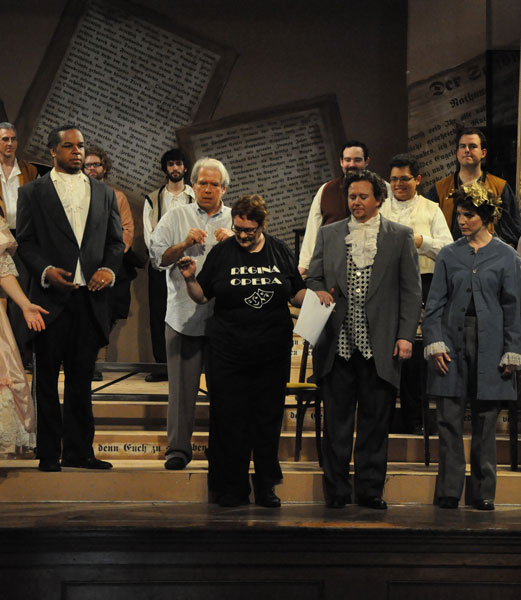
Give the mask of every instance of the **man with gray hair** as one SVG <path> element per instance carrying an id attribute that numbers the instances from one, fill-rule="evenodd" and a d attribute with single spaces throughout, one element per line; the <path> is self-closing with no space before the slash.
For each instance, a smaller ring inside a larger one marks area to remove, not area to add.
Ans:
<path id="1" fill-rule="evenodd" d="M 16 152 L 18 144 L 16 129 L 14 125 L 8 122 L 0 122 L 0 208 L 1 214 L 7 221 L 12 234 L 16 238 L 16 219 L 18 196 L 18 188 L 37 178 L 37 170 L 35 166 L 25 161 L 16 158 Z M 19 307 L 9 298 L 7 304 L 7 310 L 13 331 L 25 364 L 29 361 L 29 351 L 26 351 L 25 345 L 29 339 L 29 331 Z M 28 293 L 29 273 L 16 252 L 14 259 L 19 275 L 19 283 L 24 291 Z"/>
<path id="2" fill-rule="evenodd" d="M 206 157 L 196 161 L 191 174 L 191 181 L 197 202 L 180 206 L 164 214 L 151 236 L 150 255 L 156 268 L 167 269 L 167 285 L 168 291 L 165 330 L 169 392 L 167 420 L 168 440 L 165 468 L 171 470 L 182 470 L 192 460 L 192 446 L 191 441 L 194 423 L 195 406 L 203 364 L 206 322 L 213 312 L 213 301 L 203 305 L 195 304 L 187 294 L 184 279 L 176 267 L 177 261 L 183 256 L 189 256 L 196 260 L 198 273 L 212 247 L 231 235 L 231 209 L 223 205 L 222 199 L 229 184 L 229 175 L 223 164 L 215 159 Z"/>

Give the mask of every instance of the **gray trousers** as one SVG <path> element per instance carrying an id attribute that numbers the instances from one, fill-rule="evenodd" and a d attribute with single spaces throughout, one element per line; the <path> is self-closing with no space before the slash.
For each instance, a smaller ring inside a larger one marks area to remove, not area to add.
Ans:
<path id="1" fill-rule="evenodd" d="M 166 452 L 166 459 L 174 457 L 182 457 L 187 465 L 192 459 L 192 436 L 194 425 L 195 408 L 204 360 L 205 336 L 188 336 L 175 331 L 166 323 L 165 331 L 169 392 L 167 418 L 167 424 L 168 446 Z"/>
<path id="2" fill-rule="evenodd" d="M 500 407 L 500 401 L 481 401 L 476 399 L 477 367 L 477 350 L 476 319 L 472 317 L 465 317 L 465 353 L 463 363 L 464 380 L 466 384 L 466 393 L 461 398 L 453 397 L 437 397 L 437 417 L 439 433 L 439 466 L 436 490 L 436 497 L 461 497 L 465 480 L 465 460 L 463 438 L 463 430 L 466 400 L 470 399 L 472 426 L 471 459 L 470 494 L 472 501 L 495 498 L 496 484 L 496 425 Z"/>

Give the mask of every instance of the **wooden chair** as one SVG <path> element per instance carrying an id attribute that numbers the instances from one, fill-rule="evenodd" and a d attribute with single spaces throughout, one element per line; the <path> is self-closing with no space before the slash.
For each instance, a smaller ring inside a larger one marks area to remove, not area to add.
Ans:
<path id="1" fill-rule="evenodd" d="M 294 460 L 299 461 L 302 447 L 303 425 L 306 412 L 308 408 L 313 407 L 315 418 L 315 434 L 317 455 L 320 466 L 322 462 L 321 437 L 321 400 L 319 387 L 314 383 L 306 380 L 306 375 L 309 352 L 309 342 L 304 341 L 299 369 L 298 381 L 294 382 L 291 381 L 286 384 L 286 396 L 295 396 L 297 404 L 296 411 L 296 422 L 295 449 Z M 297 317 L 292 313 L 294 321 Z"/>

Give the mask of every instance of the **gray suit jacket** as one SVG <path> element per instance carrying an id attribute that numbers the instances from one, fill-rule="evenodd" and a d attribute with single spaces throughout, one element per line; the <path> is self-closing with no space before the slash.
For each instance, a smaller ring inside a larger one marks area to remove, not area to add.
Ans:
<path id="1" fill-rule="evenodd" d="M 17 232 L 18 252 L 33 277 L 30 294 L 31 300 L 49 310 L 50 314 L 43 317 L 48 325 L 58 317 L 68 300 L 71 292 L 64 292 L 53 287 L 43 288 L 40 283 L 42 272 L 49 265 L 63 268 L 74 274 L 78 258 L 87 283 L 98 268 L 107 267 L 116 273 L 120 267 L 124 250 L 121 223 L 114 191 L 104 184 L 91 178 L 91 201 L 81 247 L 80 248 L 49 174 L 19 188 L 17 212 Z M 110 324 L 107 289 L 100 292 L 89 293 L 89 297 L 95 317 L 108 342 Z"/>
<path id="2" fill-rule="evenodd" d="M 375 258 L 365 305 L 372 350 L 378 375 L 395 387 L 400 387 L 400 361 L 392 356 L 397 338 L 414 341 L 421 311 L 421 285 L 417 254 L 411 229 L 381 217 L 381 222 Z M 347 258 L 345 238 L 349 231 L 349 218 L 320 228 L 306 283 L 309 288 L 316 291 L 332 289 L 336 307 L 329 319 L 313 351 L 314 373 L 319 380 L 332 370 L 339 334 L 347 309 Z"/>

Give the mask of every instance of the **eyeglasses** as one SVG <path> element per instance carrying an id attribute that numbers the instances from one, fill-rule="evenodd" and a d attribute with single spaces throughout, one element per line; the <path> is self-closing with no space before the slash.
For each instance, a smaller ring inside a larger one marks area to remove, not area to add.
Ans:
<path id="1" fill-rule="evenodd" d="M 89 163 L 85 163 L 84 166 L 85 169 L 96 168 L 98 168 L 103 165 L 102 164 L 101 162 L 93 162 Z"/>
<path id="2" fill-rule="evenodd" d="M 254 235 L 259 228 L 261 226 L 259 226 L 252 228 L 244 228 L 238 227 L 233 224 L 232 224 L 231 228 L 233 232 L 239 235 L 239 234 L 243 233 L 249 236 L 250 236 Z"/>
<path id="3" fill-rule="evenodd" d="M 413 179 L 416 179 L 412 176 L 408 177 L 406 176 L 402 176 L 400 177 L 391 177 L 390 179 L 390 183 L 399 183 L 397 182 L 403 183 L 407 183 Z"/>

